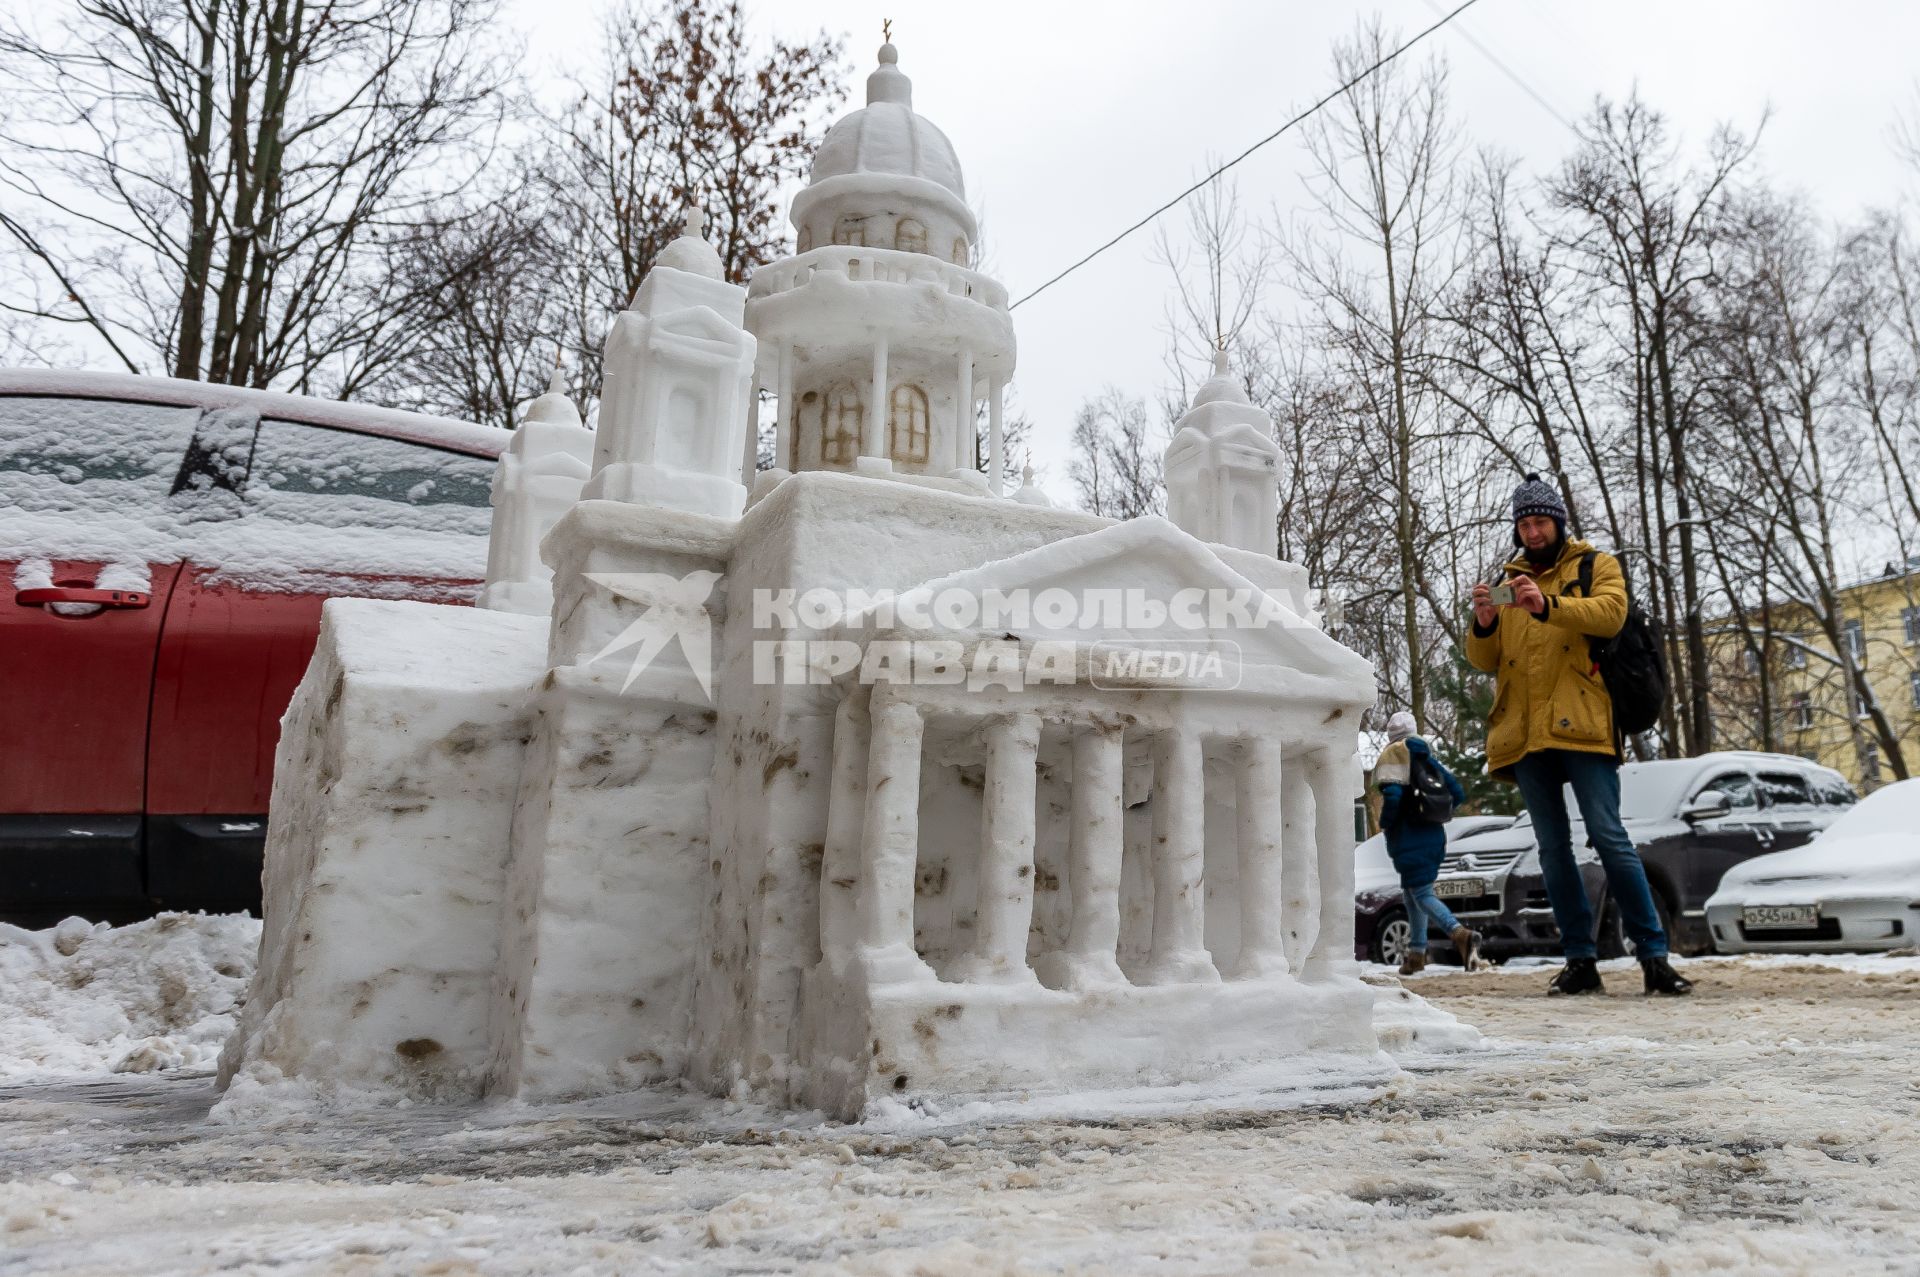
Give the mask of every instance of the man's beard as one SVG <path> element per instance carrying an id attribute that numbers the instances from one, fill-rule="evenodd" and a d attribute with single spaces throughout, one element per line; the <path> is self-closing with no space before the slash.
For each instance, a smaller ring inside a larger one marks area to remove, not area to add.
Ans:
<path id="1" fill-rule="evenodd" d="M 1539 569 L 1551 567 L 1561 556 L 1565 542 L 1564 534 L 1555 537 L 1552 541 L 1537 549 L 1530 546 L 1523 546 L 1524 556 L 1532 567 Z"/>

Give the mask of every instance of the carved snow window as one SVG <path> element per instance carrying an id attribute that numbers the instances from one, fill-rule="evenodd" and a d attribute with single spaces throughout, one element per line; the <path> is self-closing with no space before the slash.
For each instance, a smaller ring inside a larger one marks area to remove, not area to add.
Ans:
<path id="1" fill-rule="evenodd" d="M 964 266 L 969 264 L 969 245 L 966 237 L 957 237 L 953 242 L 951 259 L 953 263 Z"/>
<path id="2" fill-rule="evenodd" d="M 896 228 L 896 248 L 900 251 L 925 253 L 928 247 L 927 228 L 922 222 L 912 218 L 903 218 L 898 221 Z"/>
<path id="3" fill-rule="evenodd" d="M 859 454 L 859 444 L 864 425 L 864 411 L 857 394 L 850 389 L 843 388 L 836 391 L 823 417 L 823 429 L 821 439 L 821 459 L 823 464 L 850 466 Z"/>
<path id="4" fill-rule="evenodd" d="M 894 388 L 890 395 L 889 412 L 889 450 L 892 460 L 922 464 L 928 462 L 930 442 L 928 397 L 920 387 L 909 384 L 903 384 Z"/>
<path id="5" fill-rule="evenodd" d="M 839 218 L 835 225 L 832 242 L 837 245 L 863 247 L 867 245 L 865 219 L 849 215 Z"/>

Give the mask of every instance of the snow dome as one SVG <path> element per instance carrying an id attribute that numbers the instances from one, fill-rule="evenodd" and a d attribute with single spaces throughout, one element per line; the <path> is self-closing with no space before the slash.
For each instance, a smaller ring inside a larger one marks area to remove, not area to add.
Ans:
<path id="1" fill-rule="evenodd" d="M 795 198 L 791 215 L 801 253 L 823 245 L 884 248 L 932 255 L 962 265 L 969 263 L 978 225 L 966 202 L 961 166 L 950 142 L 936 126 L 912 110 L 910 80 L 898 67 L 898 52 L 890 42 L 879 49 L 878 65 L 867 80 L 867 105 L 834 124 L 815 156 L 808 187 Z"/>

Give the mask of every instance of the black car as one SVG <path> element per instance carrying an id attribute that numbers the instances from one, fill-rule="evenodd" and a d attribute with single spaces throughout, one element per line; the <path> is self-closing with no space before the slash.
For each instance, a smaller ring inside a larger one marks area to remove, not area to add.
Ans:
<path id="1" fill-rule="evenodd" d="M 1726 870 L 1747 858 L 1804 844 L 1858 799 L 1842 775 L 1796 756 L 1751 752 L 1719 752 L 1695 758 L 1628 764 L 1621 769 L 1622 819 L 1642 857 L 1665 930 L 1676 953 L 1705 952 L 1713 947 L 1704 907 Z M 1509 828 L 1451 841 L 1436 889 L 1462 921 L 1482 932 L 1488 956 L 1559 952 L 1559 935 L 1547 898 L 1530 823 L 1524 815 Z M 1620 956 L 1629 951 L 1617 911 L 1608 899 L 1604 873 L 1576 814 L 1572 832 L 1589 899 L 1595 903 L 1601 956 Z M 1569 793 L 1569 812 L 1578 812 Z"/>

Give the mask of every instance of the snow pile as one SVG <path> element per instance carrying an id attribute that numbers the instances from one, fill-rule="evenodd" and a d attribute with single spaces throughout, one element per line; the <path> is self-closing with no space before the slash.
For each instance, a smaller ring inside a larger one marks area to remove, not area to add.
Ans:
<path id="1" fill-rule="evenodd" d="M 137 1072 L 211 1067 L 233 1024 L 256 958 L 260 923 L 245 915 L 173 914 L 119 928 L 71 917 L 49 930 L 30 931 L 0 923 L 0 1055 L 0 1079 L 62 1073 Z"/>

